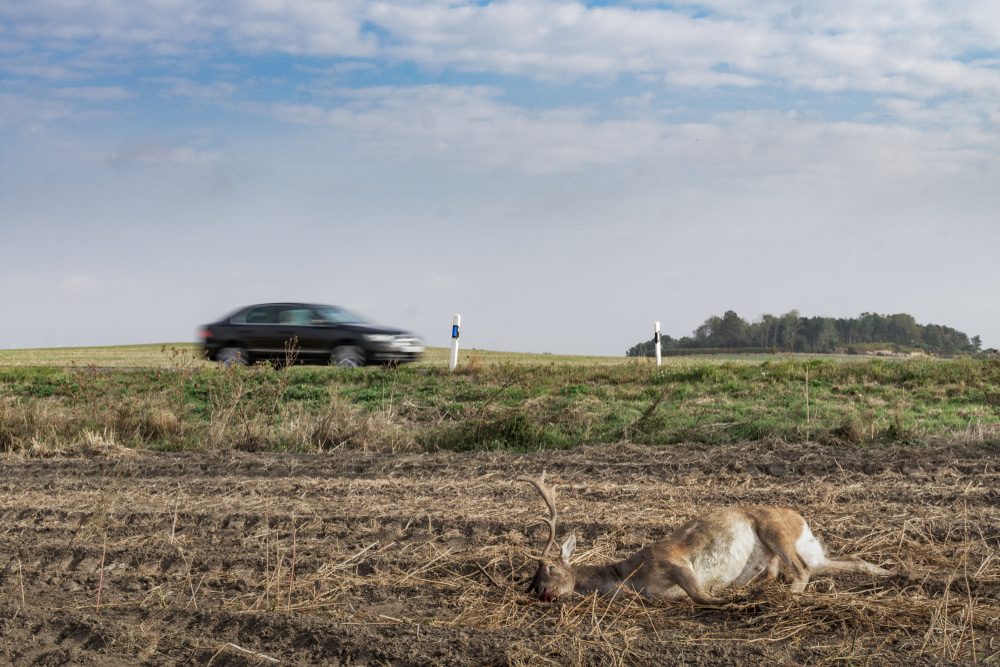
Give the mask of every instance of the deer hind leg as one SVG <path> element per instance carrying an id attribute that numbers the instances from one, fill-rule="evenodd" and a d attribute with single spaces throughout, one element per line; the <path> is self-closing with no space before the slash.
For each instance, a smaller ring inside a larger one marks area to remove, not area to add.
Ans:
<path id="1" fill-rule="evenodd" d="M 827 559 L 821 564 L 813 568 L 813 573 L 818 575 L 825 574 L 831 574 L 843 572 L 858 572 L 881 576 L 891 575 L 891 572 L 873 564 L 867 562 L 856 556 L 850 556 L 838 559 Z"/>
<path id="2" fill-rule="evenodd" d="M 772 555 L 768 563 L 766 570 L 766 578 L 769 580 L 777 579 L 779 575 L 781 559 L 776 555 Z"/>
<path id="3" fill-rule="evenodd" d="M 693 570 L 689 564 L 685 563 L 676 564 L 676 562 L 668 573 L 673 582 L 688 594 L 694 602 L 704 605 L 719 605 L 727 603 L 725 599 L 713 596 L 704 591 Z"/>
<path id="4" fill-rule="evenodd" d="M 790 590 L 795 593 L 799 593 L 804 592 L 811 576 L 810 570 L 803 561 L 799 555 L 794 549 L 790 550 L 782 547 L 779 557 L 789 570 L 790 576 Z"/>
<path id="5" fill-rule="evenodd" d="M 788 531 L 758 529 L 758 535 L 761 540 L 771 551 L 773 555 L 768 564 L 767 571 L 770 578 L 777 577 L 780 568 L 779 563 L 784 564 L 791 583 L 791 590 L 796 593 L 803 592 L 810 579 L 810 569 L 797 550 L 797 537 L 786 532 Z"/>

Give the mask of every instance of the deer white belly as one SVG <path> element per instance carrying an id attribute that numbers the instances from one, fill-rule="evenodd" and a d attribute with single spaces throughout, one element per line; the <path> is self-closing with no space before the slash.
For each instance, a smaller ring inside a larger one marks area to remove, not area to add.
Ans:
<path id="1" fill-rule="evenodd" d="M 708 591 L 718 591 L 732 585 L 744 585 L 765 570 L 772 554 L 760 541 L 749 522 L 736 522 L 724 532 L 720 534 L 705 548 L 691 556 L 692 567 L 702 587 Z"/>

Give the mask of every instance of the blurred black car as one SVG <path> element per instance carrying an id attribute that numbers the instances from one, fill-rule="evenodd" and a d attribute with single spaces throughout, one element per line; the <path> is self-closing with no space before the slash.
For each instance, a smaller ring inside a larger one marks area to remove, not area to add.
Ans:
<path id="1" fill-rule="evenodd" d="M 297 362 L 325 363 L 346 367 L 416 361 L 425 350 L 424 341 L 410 332 L 373 323 L 361 316 L 336 306 L 304 303 L 269 303 L 245 307 L 216 322 L 202 326 L 198 334 L 206 356 L 225 365 L 248 364 L 263 360 L 286 361 L 291 356 Z"/>

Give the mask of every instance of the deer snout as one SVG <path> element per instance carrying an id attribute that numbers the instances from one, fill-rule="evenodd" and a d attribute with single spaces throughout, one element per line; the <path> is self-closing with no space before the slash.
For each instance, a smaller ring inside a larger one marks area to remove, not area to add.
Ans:
<path id="1" fill-rule="evenodd" d="M 548 602 L 552 601 L 557 597 L 555 588 L 543 581 L 541 575 L 536 575 L 536 576 L 528 587 L 528 592 L 537 595 L 537 597 L 543 601 Z"/>

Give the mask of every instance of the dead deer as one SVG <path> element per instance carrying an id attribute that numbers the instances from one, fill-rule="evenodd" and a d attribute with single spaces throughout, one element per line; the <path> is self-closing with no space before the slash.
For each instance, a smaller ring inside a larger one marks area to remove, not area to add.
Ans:
<path id="1" fill-rule="evenodd" d="M 628 558 L 608 565 L 572 565 L 570 561 L 576 546 L 576 536 L 571 534 L 563 543 L 558 558 L 548 557 L 549 550 L 557 544 L 556 529 L 557 515 L 554 486 L 545 486 L 545 472 L 537 479 L 519 478 L 535 486 L 548 508 L 550 516 L 544 520 L 549 530 L 549 539 L 539 559 L 538 569 L 528 590 L 547 602 L 576 593 L 613 594 L 622 589 L 631 589 L 648 598 L 676 599 L 688 595 L 696 603 L 706 605 L 724 604 L 726 600 L 716 595 L 721 589 L 742 587 L 764 573 L 768 579 L 776 578 L 784 565 L 793 592 L 803 592 L 811 576 L 843 572 L 863 572 L 875 575 L 890 575 L 889 571 L 854 556 L 838 559 L 829 558 L 801 515 L 788 508 L 761 506 L 740 506 L 713 511 L 690 520 L 671 535 L 647 546 Z"/>

